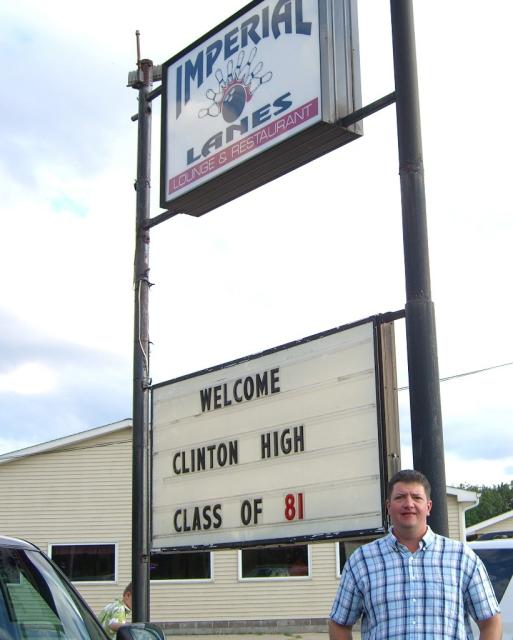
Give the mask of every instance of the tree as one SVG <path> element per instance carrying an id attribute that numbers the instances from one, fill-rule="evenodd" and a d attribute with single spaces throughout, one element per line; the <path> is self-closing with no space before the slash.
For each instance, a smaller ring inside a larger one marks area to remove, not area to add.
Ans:
<path id="1" fill-rule="evenodd" d="M 491 487 L 470 485 L 460 485 L 460 488 L 467 490 L 474 491 L 480 494 L 479 505 L 465 512 L 466 527 L 468 527 L 513 509 L 513 482 L 510 483 L 502 483 Z"/>

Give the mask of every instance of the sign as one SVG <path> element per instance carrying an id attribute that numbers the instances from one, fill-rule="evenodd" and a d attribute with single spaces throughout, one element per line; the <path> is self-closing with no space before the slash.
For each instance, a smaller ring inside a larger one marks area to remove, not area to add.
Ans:
<path id="1" fill-rule="evenodd" d="M 152 549 L 238 547 L 250 544 L 355 535 L 384 529 L 383 498 L 387 474 L 388 442 L 398 443 L 398 424 L 384 426 L 383 389 L 385 368 L 380 346 L 381 325 L 376 317 L 344 328 L 340 328 L 231 363 L 152 387 L 152 410 L 153 422 Z"/>
<path id="2" fill-rule="evenodd" d="M 163 65 L 163 78 L 161 166 L 161 206 L 169 211 L 198 216 L 315 158 L 362 135 L 360 123 L 345 129 L 335 123 L 361 106 L 355 0 L 267 0 L 251 3 L 225 22 Z"/>

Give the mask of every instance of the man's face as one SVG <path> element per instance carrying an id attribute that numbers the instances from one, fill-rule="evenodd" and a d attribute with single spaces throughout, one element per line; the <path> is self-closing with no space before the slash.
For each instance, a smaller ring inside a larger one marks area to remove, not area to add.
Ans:
<path id="1" fill-rule="evenodd" d="M 123 599 L 124 604 L 131 610 L 132 610 L 132 593 L 130 592 L 126 592 L 128 593 L 124 594 Z"/>
<path id="2" fill-rule="evenodd" d="M 387 499 L 387 508 L 393 527 L 399 533 L 413 533 L 416 535 L 423 536 L 426 530 L 427 524 L 427 517 L 430 513 L 432 502 L 428 500 L 423 486 L 418 483 L 409 483 L 399 482 L 394 485 L 389 501 Z"/>

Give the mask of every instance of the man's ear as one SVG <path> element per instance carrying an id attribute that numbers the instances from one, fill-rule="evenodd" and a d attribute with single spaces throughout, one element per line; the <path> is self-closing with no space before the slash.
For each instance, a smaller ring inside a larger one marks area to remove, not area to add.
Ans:
<path id="1" fill-rule="evenodd" d="M 427 505 L 427 515 L 429 516 L 431 512 L 432 506 L 432 501 L 430 500 L 428 500 Z"/>

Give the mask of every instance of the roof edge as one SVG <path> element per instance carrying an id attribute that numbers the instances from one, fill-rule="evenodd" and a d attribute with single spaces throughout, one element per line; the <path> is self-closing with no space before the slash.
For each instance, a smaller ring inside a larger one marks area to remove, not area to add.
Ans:
<path id="1" fill-rule="evenodd" d="M 474 503 L 476 506 L 479 502 L 480 493 L 475 491 L 470 490 L 462 489 L 450 486 L 447 486 L 446 489 L 447 494 L 454 495 L 457 499 L 457 503 L 467 502 Z"/>
<path id="2" fill-rule="evenodd" d="M 479 532 L 482 529 L 488 526 L 492 526 L 501 522 L 509 518 L 513 517 L 513 509 L 488 519 L 466 528 L 466 534 L 468 535 Z"/>
<path id="3" fill-rule="evenodd" d="M 119 421 L 90 429 L 49 441 L 10 452 L 0 455 L 0 464 L 5 464 L 25 457 L 58 449 L 67 446 L 86 441 L 90 439 L 118 431 L 125 428 L 132 427 L 132 419 L 124 419 Z"/>

